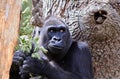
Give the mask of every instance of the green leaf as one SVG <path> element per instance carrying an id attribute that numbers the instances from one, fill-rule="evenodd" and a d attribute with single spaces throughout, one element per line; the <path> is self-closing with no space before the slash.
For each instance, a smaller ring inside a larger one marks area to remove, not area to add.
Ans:
<path id="1" fill-rule="evenodd" d="M 40 59 L 40 55 L 37 53 L 33 53 L 32 56 L 33 58 L 37 58 Z"/>

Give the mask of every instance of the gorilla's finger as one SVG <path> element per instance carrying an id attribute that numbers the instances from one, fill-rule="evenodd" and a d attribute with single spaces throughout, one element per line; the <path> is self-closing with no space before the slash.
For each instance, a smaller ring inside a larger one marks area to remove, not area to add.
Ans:
<path id="1" fill-rule="evenodd" d="M 28 63 L 26 59 L 25 61 L 24 59 L 23 64 L 27 64 Z"/>
<path id="2" fill-rule="evenodd" d="M 29 79 L 29 75 L 28 74 L 26 75 L 27 74 L 22 74 L 21 77 L 21 79 Z"/>
<path id="3" fill-rule="evenodd" d="M 17 63 L 16 64 L 21 62 L 17 61 L 19 60 L 13 60 L 13 63 Z"/>
<path id="4" fill-rule="evenodd" d="M 25 54 L 23 53 L 22 53 L 17 56 L 24 57 L 25 57 Z"/>
<path id="5" fill-rule="evenodd" d="M 22 66 L 24 70 L 28 70 L 30 66 L 26 64 Z"/>
<path id="6" fill-rule="evenodd" d="M 23 70 L 19 72 L 19 75 L 26 74 L 30 72 L 26 70 L 25 70 Z"/>
<path id="7" fill-rule="evenodd" d="M 14 57 L 24 57 L 25 59 L 25 53 L 23 51 L 19 50 L 14 53 Z"/>
<path id="8" fill-rule="evenodd" d="M 13 59 L 15 60 L 22 61 L 25 59 L 23 57 L 15 56 Z"/>
<path id="9" fill-rule="evenodd" d="M 24 69 L 22 65 L 20 68 L 20 72 L 19 73 L 20 75 L 24 74 L 29 73 L 29 71 Z"/>

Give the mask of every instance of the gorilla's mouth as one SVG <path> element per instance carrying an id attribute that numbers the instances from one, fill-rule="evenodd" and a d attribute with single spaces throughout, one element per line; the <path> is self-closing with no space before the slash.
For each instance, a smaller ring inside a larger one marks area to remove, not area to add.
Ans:
<path id="1" fill-rule="evenodd" d="M 59 52 L 63 50 L 65 48 L 63 46 L 53 45 L 49 44 L 48 47 L 48 49 L 52 51 L 56 51 Z"/>
<path id="2" fill-rule="evenodd" d="M 61 50 L 64 48 L 61 46 L 53 45 L 49 47 L 51 48 Z"/>

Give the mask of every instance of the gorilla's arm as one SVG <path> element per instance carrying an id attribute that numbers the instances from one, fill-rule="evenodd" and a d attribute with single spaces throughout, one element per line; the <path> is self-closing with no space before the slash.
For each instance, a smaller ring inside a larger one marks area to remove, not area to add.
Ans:
<path id="1" fill-rule="evenodd" d="M 67 65 L 68 70 L 65 71 L 65 70 L 57 66 L 56 68 L 52 68 L 52 71 L 50 71 L 50 78 L 55 79 L 93 79 L 92 63 L 90 51 L 88 45 L 84 42 L 78 42 L 80 43 L 74 42 L 71 47 L 69 51 L 68 52 L 68 53 L 64 59 L 66 61 L 64 61 L 65 63 L 63 64 Z"/>
<path id="2" fill-rule="evenodd" d="M 54 66 L 56 67 L 52 66 L 51 65 L 50 70 L 46 71 L 48 72 L 48 78 L 51 79 L 79 79 L 80 77 L 73 73 L 68 71 L 66 71 L 57 65 Z M 47 74 L 46 73 L 46 75 L 47 75 Z"/>
<path id="3" fill-rule="evenodd" d="M 23 75 L 26 71 L 28 73 L 33 73 L 35 75 L 40 75 L 48 78 L 49 79 L 80 79 L 76 77 L 79 77 L 75 75 L 62 69 L 63 68 L 58 67 L 58 65 L 54 64 L 49 64 L 51 63 L 43 59 L 41 60 L 39 60 L 35 58 L 28 57 L 27 60 L 24 61 L 23 69 L 21 73 L 22 74 L 23 72 Z"/>
<path id="4" fill-rule="evenodd" d="M 26 72 L 33 73 L 39 75 L 45 76 L 49 79 L 93 79 L 92 66 L 91 57 L 90 52 L 87 46 L 88 45 L 86 45 L 82 43 L 73 43 L 71 47 L 64 59 L 65 60 L 64 62 L 66 63 L 64 63 L 68 68 L 68 70 L 63 70 L 65 69 L 54 63 L 52 65 L 50 62 L 43 59 L 39 60 L 34 58 L 28 57 L 23 63 L 23 69 L 22 73 Z"/>
<path id="5" fill-rule="evenodd" d="M 22 50 L 18 50 L 16 51 L 15 52 L 13 58 L 12 64 L 10 70 L 10 79 L 21 79 L 20 74 L 19 75 L 20 69 L 21 65 L 22 67 L 23 61 L 24 61 L 26 56 L 24 52 Z M 27 72 L 25 75 L 24 73 L 24 78 L 21 78 L 24 79 L 29 78 L 29 74 Z"/>
<path id="6" fill-rule="evenodd" d="M 80 75 L 81 73 L 80 78 L 83 79 L 93 79 L 93 74 L 92 61 L 92 57 L 88 46 L 87 43 L 83 42 L 78 42 L 77 44 L 79 48 L 76 52 L 78 53 L 74 56 L 76 56 L 75 61 L 73 65 L 74 66 L 76 66 L 76 70 L 79 70 Z M 75 64 L 76 63 L 78 64 Z M 76 71 L 75 70 L 75 72 L 76 72 Z"/>

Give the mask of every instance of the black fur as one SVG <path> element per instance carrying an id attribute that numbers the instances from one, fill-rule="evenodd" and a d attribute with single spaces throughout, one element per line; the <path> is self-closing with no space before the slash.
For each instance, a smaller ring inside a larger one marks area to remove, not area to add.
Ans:
<path id="1" fill-rule="evenodd" d="M 41 76 L 43 77 L 40 79 L 93 79 L 92 63 L 90 51 L 87 44 L 84 42 L 78 42 L 72 41 L 72 39 L 69 32 L 67 25 L 61 20 L 60 19 L 53 16 L 51 16 L 46 19 L 46 20 L 40 34 L 40 45 L 47 49 L 48 51 L 49 52 L 44 55 L 46 55 L 48 59 L 47 60 L 41 57 L 41 59 L 40 59 L 29 57 L 22 56 L 20 54 L 19 56 L 15 54 L 14 56 L 13 63 L 14 63 L 18 64 L 15 62 L 14 61 L 19 61 L 17 62 L 22 63 L 22 66 L 18 69 L 20 70 L 16 70 L 17 73 L 19 72 L 20 75 L 17 75 L 19 77 L 17 78 L 16 79 L 25 79 L 29 79 L 30 76 L 28 76 L 30 73 L 36 76 L 42 75 Z M 11 75 L 11 76 L 17 76 L 12 74 L 14 73 L 14 72 L 12 72 Z M 22 59 L 22 57 L 24 57 L 23 58 L 22 62 L 20 59 Z M 22 54 L 23 54 L 23 52 L 19 52 Z M 10 79 L 14 79 L 16 78 L 12 78 L 12 77 Z M 21 78 L 19 76 L 23 77 Z M 12 70 L 12 68 L 10 69 Z"/>

